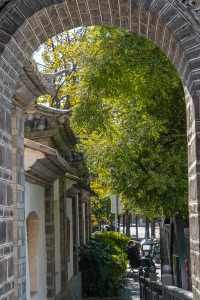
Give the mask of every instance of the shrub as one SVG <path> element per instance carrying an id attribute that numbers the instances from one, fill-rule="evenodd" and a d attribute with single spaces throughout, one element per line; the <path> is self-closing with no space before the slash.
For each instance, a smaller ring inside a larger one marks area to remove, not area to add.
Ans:
<path id="1" fill-rule="evenodd" d="M 88 244 L 81 249 L 80 260 L 80 268 L 82 272 L 83 297 L 84 296 L 88 297 L 93 296 L 100 297 L 113 296 L 117 296 L 119 290 L 123 284 L 123 274 L 125 273 L 127 264 L 127 257 L 124 245 L 124 241 L 119 243 L 115 237 L 112 239 L 107 237 L 114 236 L 107 233 L 99 233 L 98 235 L 92 238 Z"/>
<path id="2" fill-rule="evenodd" d="M 101 240 L 105 242 L 107 244 L 112 244 L 114 247 L 114 245 L 118 247 L 123 251 L 125 251 L 129 238 L 125 235 L 121 233 L 112 231 L 105 231 L 107 232 L 100 233 L 96 233 L 95 235 L 95 239 L 97 240 Z"/>

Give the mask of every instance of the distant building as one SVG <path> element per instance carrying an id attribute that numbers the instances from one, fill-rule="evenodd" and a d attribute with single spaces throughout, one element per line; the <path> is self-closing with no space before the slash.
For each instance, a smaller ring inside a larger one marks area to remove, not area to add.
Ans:
<path id="1" fill-rule="evenodd" d="M 121 202 L 120 197 L 117 195 L 113 195 L 111 198 L 111 213 L 121 215 L 123 212 L 123 206 Z"/>

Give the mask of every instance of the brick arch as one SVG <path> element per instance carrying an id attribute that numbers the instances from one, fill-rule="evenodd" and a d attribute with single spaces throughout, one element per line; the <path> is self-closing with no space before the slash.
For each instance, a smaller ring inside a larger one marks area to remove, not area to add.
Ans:
<path id="1" fill-rule="evenodd" d="M 23 207 L 23 166 L 19 166 L 17 153 L 24 150 L 18 142 L 23 136 L 22 131 L 24 126 L 18 126 L 23 116 L 22 110 L 19 106 L 15 111 L 14 133 L 11 135 L 10 125 L 13 114 L 11 111 L 12 101 L 21 71 L 27 59 L 31 57 L 35 49 L 50 37 L 65 30 L 83 25 L 87 26 L 100 24 L 119 27 L 127 29 L 151 40 L 167 55 L 176 68 L 182 80 L 185 89 L 187 116 L 189 175 L 189 196 L 191 237 L 190 242 L 192 265 L 193 292 L 197 300 L 200 296 L 200 289 L 199 285 L 200 277 L 200 220 L 200 175 L 199 171 L 200 161 L 200 83 L 200 25 L 195 18 L 194 11 L 183 4 L 190 1 L 171 0 L 43 0 L 10 0 L 1 2 L 0 7 L 0 91 L 1 95 L 0 110 L 0 124 L 2 147 L 0 162 L 3 168 L 2 179 L 0 183 L 4 187 L 5 193 L 4 197 L 6 205 L 8 191 L 11 182 L 15 182 L 13 196 Z M 19 299 L 25 299 L 23 292 L 23 284 L 26 275 L 16 272 L 16 295 L 20 291 L 21 295 Z M 12 144 L 16 149 L 13 161 L 13 173 L 5 155 L 10 151 Z M 23 229 L 23 223 L 20 216 L 16 215 L 16 226 Z M 23 266 L 25 258 L 20 256 L 19 267 Z M 15 241 L 22 239 L 18 232 L 15 232 Z M 19 247 L 23 254 L 23 240 Z M 11 250 L 10 256 L 14 255 Z M 10 293 L 13 293 L 12 287 Z M 12 206 L 10 210 L 12 214 Z"/>
<path id="2" fill-rule="evenodd" d="M 102 24 L 124 28 L 144 36 L 156 43 L 170 59 L 177 69 L 183 81 L 190 91 L 194 83 L 198 85 L 198 81 L 196 72 L 197 64 L 200 64 L 198 57 L 200 46 L 200 33 L 194 29 L 198 26 L 195 20 L 191 21 L 191 16 L 179 0 L 177 4 L 170 0 L 166 1 L 160 0 L 133 0 L 81 0 L 69 1 L 60 0 L 38 1 L 24 1 L 16 0 L 8 4 L 7 10 L 0 15 L 1 30 L 2 36 L 0 39 L 1 44 L 0 53 L 4 52 L 6 44 L 10 50 L 11 54 L 20 56 L 20 60 L 30 57 L 35 49 L 48 38 L 65 30 L 83 25 L 86 26 Z"/>
<path id="3" fill-rule="evenodd" d="M 39 222 L 39 217 L 37 213 L 38 212 L 33 211 L 31 212 L 30 212 L 26 219 L 27 219 L 27 225 L 29 221 L 32 222 L 30 221 L 35 221 Z"/>

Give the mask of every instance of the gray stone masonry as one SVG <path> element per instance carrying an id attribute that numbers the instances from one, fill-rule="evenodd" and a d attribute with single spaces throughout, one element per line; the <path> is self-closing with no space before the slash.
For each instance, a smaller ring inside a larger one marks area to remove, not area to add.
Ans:
<path id="1" fill-rule="evenodd" d="M 47 265 L 47 300 L 51 300 L 55 299 L 55 293 L 56 289 L 55 282 L 55 237 L 54 218 L 54 214 L 53 189 L 53 185 L 49 185 L 49 186 L 45 188 L 45 224 L 46 244 Z"/>

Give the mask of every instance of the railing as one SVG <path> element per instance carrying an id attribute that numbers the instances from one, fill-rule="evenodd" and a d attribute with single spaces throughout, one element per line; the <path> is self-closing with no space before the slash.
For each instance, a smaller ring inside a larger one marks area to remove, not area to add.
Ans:
<path id="1" fill-rule="evenodd" d="M 149 281 L 151 280 L 143 277 L 140 277 L 140 299 L 143 300 L 192 300 L 193 296 L 192 292 L 181 289 L 175 286 L 167 286 L 163 285 L 160 281 Z"/>

